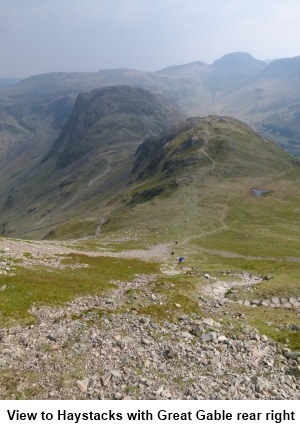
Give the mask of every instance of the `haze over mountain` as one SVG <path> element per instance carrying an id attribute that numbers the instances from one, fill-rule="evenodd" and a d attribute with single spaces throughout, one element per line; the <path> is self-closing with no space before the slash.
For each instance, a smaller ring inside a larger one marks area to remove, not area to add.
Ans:
<path id="1" fill-rule="evenodd" d="M 12 86 L 0 89 L 0 110 L 10 117 L 5 119 L 9 124 L 17 120 L 16 128 L 22 126 L 38 134 L 40 129 L 48 133 L 47 129 L 59 98 L 68 97 L 74 103 L 78 93 L 105 86 L 118 85 L 128 85 L 147 89 L 154 93 L 162 95 L 183 109 L 186 115 L 206 115 L 210 113 L 228 114 L 243 120 L 260 131 L 267 133 L 278 141 L 292 153 L 299 154 L 299 148 L 296 143 L 299 136 L 299 130 L 296 119 L 298 110 L 299 90 L 298 80 L 299 74 L 299 57 L 276 60 L 268 64 L 253 58 L 250 54 L 240 52 L 228 54 L 209 65 L 199 61 L 194 63 L 168 67 L 153 73 L 124 69 L 101 70 L 93 73 L 51 73 L 27 78 Z M 18 145 L 21 141 L 34 141 L 34 136 L 15 136 L 12 131 L 8 139 Z M 61 122 L 66 122 L 71 108 L 66 108 L 64 115 L 60 110 Z M 52 134 L 49 140 L 51 145 L 56 136 Z"/>
<path id="2" fill-rule="evenodd" d="M 30 77 L 0 91 L 0 180 L 2 185 L 0 195 L 2 215 L 2 233 L 8 234 L 27 230 L 30 223 L 33 229 L 56 223 L 73 216 L 81 211 L 80 204 L 86 213 L 87 201 L 93 207 L 92 196 L 97 195 L 103 208 L 104 202 L 121 188 L 127 187 L 126 181 L 133 164 L 134 153 L 140 142 L 150 134 L 154 136 L 180 122 L 186 117 L 212 114 L 231 115 L 246 122 L 257 130 L 274 138 L 293 154 L 299 154 L 300 127 L 298 119 L 300 114 L 299 72 L 300 68 L 300 57 L 276 60 L 268 64 L 253 58 L 250 54 L 241 52 L 228 54 L 210 65 L 200 62 L 174 66 L 152 73 L 124 69 L 104 70 L 93 73 L 53 73 Z M 189 164 L 191 160 L 188 156 L 183 163 Z M 171 181 L 167 188 L 175 184 Z"/>
<path id="3" fill-rule="evenodd" d="M 0 78 L 0 88 L 12 86 L 13 85 L 20 81 L 22 79 L 10 78 L 2 78 L 4 77 Z"/>

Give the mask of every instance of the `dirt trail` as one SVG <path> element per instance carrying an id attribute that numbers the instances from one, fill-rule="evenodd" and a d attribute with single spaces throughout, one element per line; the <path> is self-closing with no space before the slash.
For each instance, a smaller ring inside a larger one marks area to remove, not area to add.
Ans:
<path id="1" fill-rule="evenodd" d="M 110 172 L 111 168 L 112 161 L 114 156 L 116 152 L 117 151 L 113 150 L 105 153 L 101 154 L 101 159 L 107 156 L 107 163 L 105 168 L 103 172 L 99 175 L 90 180 L 88 184 L 88 187 L 90 187 L 96 182 L 100 179 L 105 176 Z"/>
<path id="2" fill-rule="evenodd" d="M 26 258 L 30 259 L 30 265 L 35 264 L 42 264 L 44 263 L 43 259 L 51 257 L 58 259 L 57 258 L 73 253 L 81 254 L 93 257 L 104 256 L 131 259 L 140 259 L 145 261 L 164 262 L 168 260 L 170 256 L 169 248 L 170 244 L 162 244 L 156 245 L 148 249 L 142 249 L 126 250 L 118 252 L 106 251 L 84 251 L 77 248 L 78 244 L 78 241 L 74 242 L 36 241 L 27 241 L 8 239 L 4 238 L 0 240 L 0 252 L 4 253 L 5 255 L 15 259 L 23 259 L 26 263 Z M 47 262 L 51 265 L 51 259 Z"/>
<path id="3" fill-rule="evenodd" d="M 213 158 L 210 157 L 205 150 L 205 148 L 210 139 L 207 139 L 204 144 L 202 148 L 201 147 L 201 151 L 205 156 L 206 157 L 211 161 L 214 166 L 216 164 Z"/>
<path id="4" fill-rule="evenodd" d="M 259 276 L 254 276 L 244 273 L 239 275 L 239 280 L 235 281 L 225 281 L 214 278 L 207 277 L 207 285 L 205 286 L 203 291 L 212 298 L 218 300 L 224 300 L 226 297 L 226 293 L 232 288 L 237 286 L 242 287 L 244 286 L 247 287 L 260 283 L 263 279 Z M 225 300 L 229 301 L 228 299 Z"/>
<path id="5" fill-rule="evenodd" d="M 203 148 L 202 146 L 201 151 L 204 155 L 206 157 L 211 161 L 213 166 L 216 164 L 214 159 L 210 157 L 207 153 L 205 149 L 208 143 L 212 138 L 207 138 L 204 143 Z M 209 135 L 207 128 L 207 124 L 206 123 L 206 128 L 205 133 Z"/>

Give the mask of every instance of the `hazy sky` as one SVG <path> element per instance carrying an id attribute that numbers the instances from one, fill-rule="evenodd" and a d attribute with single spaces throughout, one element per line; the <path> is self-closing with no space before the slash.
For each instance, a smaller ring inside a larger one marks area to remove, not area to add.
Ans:
<path id="1" fill-rule="evenodd" d="M 200 61 L 210 63 L 227 53 L 239 51 L 248 52 L 258 59 L 290 57 L 300 55 L 300 27 L 299 23 L 300 11 L 300 0 L 294 0 L 0 0 L 0 77 L 26 77 L 31 75 L 56 71 L 94 71 L 107 68 L 131 68 L 148 71 L 153 71 L 172 65 Z"/>

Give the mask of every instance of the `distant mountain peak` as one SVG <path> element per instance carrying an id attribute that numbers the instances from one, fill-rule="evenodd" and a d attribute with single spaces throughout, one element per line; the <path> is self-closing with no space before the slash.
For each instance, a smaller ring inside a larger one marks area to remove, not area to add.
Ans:
<path id="1" fill-rule="evenodd" d="M 277 76 L 283 78 L 281 77 L 295 76 L 295 74 L 298 78 L 300 71 L 300 56 L 295 57 L 279 59 L 274 60 L 270 63 L 269 64 L 264 73 L 268 76 L 276 77 Z"/>
<path id="2" fill-rule="evenodd" d="M 185 64 L 175 65 L 169 66 L 163 69 L 153 72 L 156 74 L 166 74 L 170 73 L 172 74 L 177 73 L 181 73 L 184 71 L 190 70 L 194 70 L 208 66 L 205 62 L 199 61 L 189 63 Z"/>
<path id="3" fill-rule="evenodd" d="M 251 54 L 244 52 L 235 52 L 231 53 L 228 53 L 212 63 L 212 67 L 229 67 L 236 70 L 241 68 L 250 67 L 258 72 L 262 69 L 266 67 L 266 63 L 264 61 L 255 59 Z"/>

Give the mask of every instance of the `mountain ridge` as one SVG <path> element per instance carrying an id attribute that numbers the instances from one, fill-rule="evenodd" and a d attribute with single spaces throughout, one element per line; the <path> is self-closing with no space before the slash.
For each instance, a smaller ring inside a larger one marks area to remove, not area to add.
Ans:
<path id="1" fill-rule="evenodd" d="M 87 73 L 79 72 L 66 73 L 60 72 L 52 73 L 30 77 L 8 88 L 0 89 L 0 107 L 14 116 L 15 120 L 38 132 L 38 121 L 21 112 L 17 106 L 21 103 L 28 105 L 27 111 L 52 108 L 54 99 L 67 96 L 73 98 L 73 103 L 80 92 L 88 91 L 101 87 L 115 85 L 127 85 L 144 88 L 156 94 L 161 95 L 185 111 L 186 116 L 192 116 L 207 115 L 213 113 L 234 116 L 261 131 L 280 143 L 286 149 L 295 155 L 300 154 L 299 146 L 295 144 L 299 136 L 299 130 L 292 117 L 287 106 L 299 100 L 298 81 L 298 57 L 274 60 L 269 63 L 254 58 L 249 54 L 244 52 L 228 53 L 211 64 L 197 61 L 183 65 L 172 66 L 153 72 L 145 72 L 128 69 L 110 69 Z M 285 118 L 281 133 L 273 132 L 269 125 L 277 126 L 277 121 L 272 117 L 283 112 Z M 264 99 L 269 98 L 268 106 L 264 111 L 257 109 L 257 102 L 262 95 L 264 89 Z M 277 81 L 276 91 L 268 92 L 269 80 L 273 81 L 275 72 Z M 291 140 L 285 129 L 290 129 L 293 135 Z M 13 141 L 19 139 L 12 132 L 10 137 Z M 286 92 L 286 98 L 281 96 L 282 91 Z M 262 118 L 258 118 L 258 114 L 262 114 Z M 292 72 L 292 79 L 288 78 Z M 253 89 L 247 92 L 248 87 Z"/>
<path id="2" fill-rule="evenodd" d="M 221 187 L 233 187 L 233 183 L 245 183 L 270 180 L 299 170 L 299 162 L 274 143 L 256 134 L 252 129 L 236 119 L 211 115 L 207 117 L 194 117 L 178 124 L 158 136 L 147 137 L 137 148 L 137 141 L 127 142 L 117 140 L 110 146 L 96 146 L 90 153 L 86 152 L 57 169 L 56 165 L 62 152 L 57 152 L 59 145 L 53 145 L 53 151 L 43 163 L 38 165 L 19 183 L 18 188 L 7 195 L 2 212 L 3 223 L 2 234 L 19 235 L 28 232 L 36 229 L 38 237 L 49 237 L 49 226 L 59 222 L 63 225 L 51 229 L 60 237 L 66 219 L 75 219 L 83 221 L 81 234 L 85 234 L 85 223 L 90 234 L 96 231 L 100 219 L 105 220 L 105 230 L 113 225 L 108 219 L 118 219 L 120 214 L 130 213 L 133 205 L 155 202 L 155 198 L 170 199 L 170 207 L 174 206 L 174 201 L 185 189 L 188 194 L 199 186 L 204 187 L 208 184 L 215 184 L 216 192 Z M 85 132 L 89 135 L 89 127 Z M 141 103 L 136 101 L 138 108 Z M 110 89 L 104 89 L 105 94 Z"/>
<path id="3" fill-rule="evenodd" d="M 278 141 L 282 138 L 281 145 L 294 154 L 298 154 L 300 130 L 299 121 L 300 112 L 299 89 L 295 90 L 295 85 L 298 81 L 298 75 L 288 81 L 276 71 L 276 78 L 264 78 L 273 75 L 272 68 L 282 70 L 292 62 L 296 71 L 299 63 L 297 58 L 289 60 L 276 60 L 267 65 L 246 53 L 231 53 L 210 65 L 200 62 L 171 67 L 151 74 L 127 69 L 99 71 L 91 74 L 79 73 L 66 74 L 62 73 L 44 75 L 30 78 L 14 86 L 0 91 L 0 167 L 0 180 L 3 186 L 0 192 L 0 200 L 2 207 L 11 212 L 17 198 L 25 199 L 19 189 L 30 180 L 34 185 L 32 173 L 43 159 L 45 163 L 39 167 L 40 171 L 44 170 L 44 184 L 52 174 L 53 183 L 49 188 L 51 197 L 57 190 L 61 203 L 65 198 L 64 206 L 68 207 L 75 205 L 76 199 L 72 193 L 76 183 L 82 189 L 71 167 L 73 163 L 88 183 L 95 184 L 93 176 L 99 177 L 116 164 L 116 152 L 120 156 L 122 152 L 106 145 L 100 170 L 97 175 L 97 156 L 92 160 L 93 148 L 99 145 L 100 138 L 108 144 L 115 129 L 115 137 L 125 141 L 131 140 L 127 146 L 131 156 L 126 161 L 124 155 L 123 168 L 127 169 L 140 139 L 151 129 L 154 134 L 173 125 L 166 120 L 163 126 L 165 116 L 157 111 L 155 125 L 152 119 L 145 114 L 140 116 L 139 123 L 131 124 L 125 110 L 130 108 L 124 101 L 123 117 L 114 118 L 112 101 L 107 98 L 105 108 L 109 110 L 104 123 L 97 123 L 97 105 L 93 106 L 87 114 L 77 115 L 74 107 L 89 97 L 78 90 L 89 87 L 87 91 L 96 94 L 107 91 L 106 88 L 120 88 L 119 81 L 133 92 L 149 91 L 149 97 L 158 97 L 165 107 L 168 103 L 169 113 L 178 111 L 175 121 L 180 122 L 183 115 L 192 117 L 216 113 L 232 116 L 249 124 L 256 130 L 268 136 L 276 136 Z M 30 214 L 39 213 L 33 201 L 28 208 Z M 36 201 L 43 194 L 50 193 L 44 189 L 36 193 Z M 59 166 L 66 171 L 63 178 L 58 170 Z M 84 166 L 82 155 L 91 165 Z M 37 87 L 30 87 L 36 80 L 38 83 Z M 102 185 L 96 195 L 104 190 Z M 20 86 L 24 91 L 23 95 L 19 92 Z M 137 91 L 138 84 L 144 88 Z M 134 135 L 140 127 L 135 140 Z M 95 89 L 96 83 L 101 88 Z M 87 174 L 90 169 L 90 180 Z M 211 74 L 212 69 L 217 75 Z M 140 112 L 144 107 L 140 105 Z M 93 117 L 94 124 L 90 124 Z"/>
<path id="4" fill-rule="evenodd" d="M 77 97 L 72 114 L 63 128 L 59 137 L 43 160 L 47 160 L 53 153 L 59 151 L 58 166 L 64 167 L 82 156 L 87 154 L 100 144 L 108 148 L 116 142 L 138 140 L 149 132 L 154 133 L 159 132 L 164 128 L 183 118 L 183 115 L 173 109 L 162 99 L 143 89 L 122 85 L 93 90 L 89 93 L 82 93 Z M 154 103 L 157 107 L 154 113 Z M 109 133 L 105 132 L 109 128 Z"/>
<path id="5" fill-rule="evenodd" d="M 140 141 L 146 136 L 157 133 L 168 128 L 184 118 L 181 112 L 176 110 L 160 97 L 142 89 L 137 89 L 127 86 L 113 86 L 91 91 L 79 95 L 69 119 L 49 151 L 41 158 L 37 158 L 35 164 L 28 170 L 11 176 L 7 182 L 11 181 L 11 186 L 1 190 L 0 197 L 3 214 L 2 234 L 12 233 L 9 220 L 14 219 L 14 226 L 19 230 L 26 230 L 24 219 L 30 224 L 37 223 L 35 227 L 39 229 L 43 223 L 43 219 L 49 224 L 59 222 L 79 206 L 94 198 L 105 202 L 107 192 L 113 194 L 123 186 L 130 172 L 128 166 Z"/>

